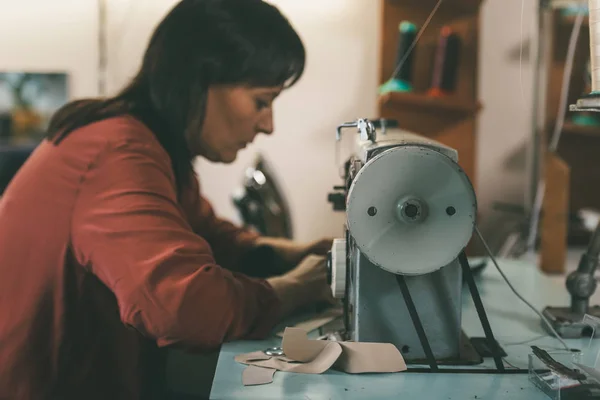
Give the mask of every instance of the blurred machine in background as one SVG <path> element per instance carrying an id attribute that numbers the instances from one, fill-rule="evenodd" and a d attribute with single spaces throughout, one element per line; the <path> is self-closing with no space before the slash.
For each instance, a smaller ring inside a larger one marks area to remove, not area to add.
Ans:
<path id="1" fill-rule="evenodd" d="M 268 164 L 263 156 L 258 155 L 253 165 L 246 169 L 242 185 L 232 196 L 234 204 L 239 213 L 244 225 L 255 230 L 264 236 L 292 238 L 293 234 L 290 211 L 287 203 L 276 181 L 274 172 Z"/>

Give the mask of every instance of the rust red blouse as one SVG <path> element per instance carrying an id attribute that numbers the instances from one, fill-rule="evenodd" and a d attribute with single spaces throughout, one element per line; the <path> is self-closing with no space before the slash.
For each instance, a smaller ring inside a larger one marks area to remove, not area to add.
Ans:
<path id="1" fill-rule="evenodd" d="M 209 203 L 201 196 L 195 178 L 178 201 L 169 157 L 146 126 L 131 117 L 118 117 L 96 123 L 73 132 L 57 146 L 44 141 L 17 174 L 0 200 L 0 399 L 135 399 L 145 397 L 141 391 L 142 383 L 151 377 L 148 366 L 154 362 L 151 356 L 160 347 L 179 346 L 198 351 L 213 349 L 226 340 L 261 338 L 270 331 L 278 319 L 279 303 L 271 287 L 264 280 L 248 277 L 240 260 L 254 244 L 256 236 L 216 217 Z"/>

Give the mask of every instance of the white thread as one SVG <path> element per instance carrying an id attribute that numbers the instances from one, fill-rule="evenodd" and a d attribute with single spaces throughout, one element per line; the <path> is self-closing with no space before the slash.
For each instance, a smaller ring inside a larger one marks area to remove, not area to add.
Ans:
<path id="1" fill-rule="evenodd" d="M 591 74 L 592 92 L 600 91 L 600 0 L 588 0 L 589 16 L 590 51 L 590 60 Z"/>

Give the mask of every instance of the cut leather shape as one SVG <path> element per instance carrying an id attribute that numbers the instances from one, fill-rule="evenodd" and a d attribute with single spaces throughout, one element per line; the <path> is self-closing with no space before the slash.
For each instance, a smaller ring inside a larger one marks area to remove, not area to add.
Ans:
<path id="1" fill-rule="evenodd" d="M 339 342 L 343 349 L 342 354 L 334 366 L 334 368 L 349 373 L 388 373 L 405 371 L 407 367 L 403 358 L 397 347 L 389 343 L 343 342 Z"/>
<path id="2" fill-rule="evenodd" d="M 348 373 L 397 372 L 403 371 L 407 369 L 405 362 L 401 354 L 394 345 L 387 343 L 349 342 L 330 342 L 322 340 L 309 340 L 305 331 L 297 328 L 286 328 L 282 344 L 282 348 L 286 356 L 291 359 L 302 362 L 308 362 L 316 357 L 328 343 L 338 343 L 342 348 L 342 353 L 335 364 L 335 368 Z"/>
<path id="3" fill-rule="evenodd" d="M 242 381 L 245 386 L 256 385 L 268 384 L 273 382 L 273 376 L 277 369 L 268 368 L 264 368 L 252 365 L 250 365 L 244 369 L 242 376 Z"/>
<path id="4" fill-rule="evenodd" d="M 287 327 L 284 332 L 282 347 L 285 356 L 269 356 L 260 351 L 238 355 L 234 358 L 238 362 L 249 366 L 243 371 L 243 385 L 252 385 L 270 383 L 275 370 L 300 373 L 320 374 L 332 368 L 349 373 L 389 373 L 405 371 L 407 368 L 403 357 L 394 345 L 385 343 L 340 342 L 308 339 L 306 331 L 301 329 Z M 274 370 L 272 375 L 266 377 L 271 372 L 248 370 L 251 366 Z"/>
<path id="5" fill-rule="evenodd" d="M 340 307 L 328 308 L 328 309 L 307 320 L 297 323 L 292 327 L 301 329 L 307 332 L 310 332 L 314 330 L 322 327 L 339 317 L 343 316 L 343 309 Z M 276 333 L 277 336 L 282 337 L 284 336 L 285 330 Z"/>
<path id="6" fill-rule="evenodd" d="M 342 350 L 341 346 L 335 342 L 329 342 L 323 341 L 324 347 L 310 362 L 304 363 L 299 363 L 295 360 L 285 357 L 276 357 L 266 356 L 262 359 L 257 356 L 257 352 L 239 355 L 235 357 L 236 361 L 243 364 L 266 368 L 272 368 L 282 371 L 300 373 L 319 374 L 324 372 L 330 368 L 337 360 L 341 354 Z"/>
<path id="7" fill-rule="evenodd" d="M 309 362 L 317 357 L 329 343 L 334 343 L 338 344 L 338 342 L 333 342 L 322 340 L 309 340 L 306 331 L 299 328 L 289 327 L 284 330 L 284 336 L 282 340 L 282 349 L 287 358 L 301 362 Z"/>

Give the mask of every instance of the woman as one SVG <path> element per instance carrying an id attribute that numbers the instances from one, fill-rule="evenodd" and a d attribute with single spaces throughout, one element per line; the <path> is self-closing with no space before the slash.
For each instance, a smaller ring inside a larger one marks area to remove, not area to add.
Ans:
<path id="1" fill-rule="evenodd" d="M 282 239 L 260 238 L 216 217 L 209 203 L 201 196 L 191 163 L 195 155 L 227 164 L 258 134 L 273 132 L 272 104 L 280 92 L 297 81 L 303 72 L 305 57 L 302 42 L 278 9 L 259 0 L 183 0 L 165 17 L 152 36 L 138 74 L 126 88 L 112 99 L 75 101 L 57 112 L 50 125 L 47 137 L 13 179 L 0 203 L 0 399 L 147 399 L 161 396 L 162 347 L 175 346 L 197 351 L 213 350 L 226 340 L 264 338 L 283 316 L 298 308 L 317 301 L 330 300 L 323 258 L 309 254 L 323 254 L 330 243 L 325 240 L 302 246 Z M 288 265 L 272 262 L 273 255 Z"/>

